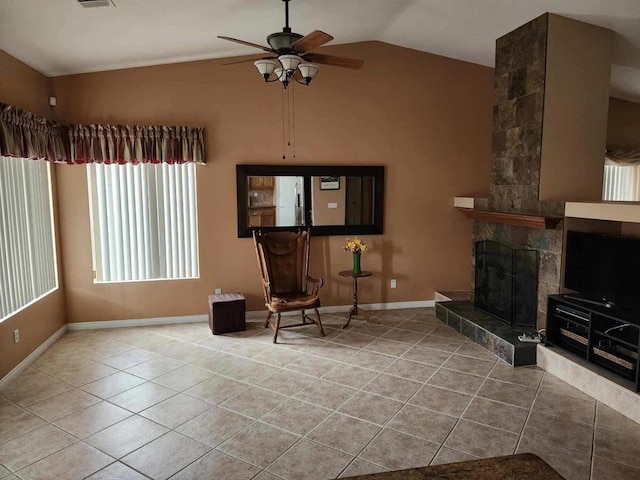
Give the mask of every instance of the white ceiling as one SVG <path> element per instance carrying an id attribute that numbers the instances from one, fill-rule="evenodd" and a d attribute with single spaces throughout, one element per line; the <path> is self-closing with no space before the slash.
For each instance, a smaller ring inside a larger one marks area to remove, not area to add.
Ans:
<path id="1" fill-rule="evenodd" d="M 279 0 L 114 0 L 116 7 L 84 9 L 74 0 L 0 0 L 0 48 L 48 76 L 259 53 L 257 50 L 218 39 L 216 35 L 225 35 L 265 45 L 267 35 L 281 30 L 284 24 L 283 2 Z M 303 34 L 319 28 L 335 37 L 333 44 L 377 40 L 493 67 L 495 39 L 547 11 L 611 29 L 616 32 L 612 73 L 612 95 L 640 102 L 640 0 L 290 0 L 290 23 L 294 31 Z"/>

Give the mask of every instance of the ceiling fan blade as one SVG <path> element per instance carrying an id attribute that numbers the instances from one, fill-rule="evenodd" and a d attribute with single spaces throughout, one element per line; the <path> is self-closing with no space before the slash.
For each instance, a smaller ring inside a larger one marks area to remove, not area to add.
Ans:
<path id="1" fill-rule="evenodd" d="M 355 69 L 361 69 L 364 63 L 363 60 L 320 54 L 312 53 L 308 53 L 303 56 L 304 59 L 309 62 L 328 65 L 346 68 Z"/>
<path id="2" fill-rule="evenodd" d="M 262 57 L 258 58 L 252 57 L 253 58 L 249 58 L 241 60 L 231 62 L 223 63 L 222 65 L 224 66 L 238 64 L 252 62 L 254 62 L 261 59 L 267 59 L 274 60 L 278 58 L 276 57 Z"/>
<path id="3" fill-rule="evenodd" d="M 297 52 L 301 53 L 310 51 L 323 45 L 329 42 L 334 39 L 334 37 L 324 32 L 316 30 L 298 40 L 293 44 L 291 48 Z"/>
<path id="4" fill-rule="evenodd" d="M 267 47 L 242 40 L 224 36 L 218 36 L 218 38 L 233 42 L 260 49 L 267 52 L 273 53 L 277 53 L 276 51 L 269 47 Z"/>

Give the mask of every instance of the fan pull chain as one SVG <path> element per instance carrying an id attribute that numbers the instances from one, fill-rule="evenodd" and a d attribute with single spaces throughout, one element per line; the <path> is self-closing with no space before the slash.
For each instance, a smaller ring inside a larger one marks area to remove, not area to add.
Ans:
<path id="1" fill-rule="evenodd" d="M 287 146 L 291 147 L 291 89 L 290 89 L 286 91 L 287 99 L 287 135 L 288 137 L 287 142 Z"/>
<path id="2" fill-rule="evenodd" d="M 292 94 L 291 92 L 292 100 L 292 114 L 291 112 L 292 120 L 292 127 L 293 149 L 293 157 L 295 160 L 296 156 L 296 133 L 295 126 L 296 128 L 295 119 L 295 90 L 296 89 L 292 88 Z"/>
<path id="3" fill-rule="evenodd" d="M 285 150 L 285 102 L 284 95 L 285 93 L 283 88 L 282 91 L 282 159 L 284 160 L 286 159 Z"/>

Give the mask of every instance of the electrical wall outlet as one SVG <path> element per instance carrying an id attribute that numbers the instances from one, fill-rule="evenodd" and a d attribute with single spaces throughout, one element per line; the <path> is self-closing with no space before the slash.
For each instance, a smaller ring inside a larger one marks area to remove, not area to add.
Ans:
<path id="1" fill-rule="evenodd" d="M 397 283 L 396 279 L 391 279 L 390 282 L 390 288 L 395 288 L 397 287 Z"/>
<path id="2" fill-rule="evenodd" d="M 222 293 L 222 289 L 220 288 L 216 288 L 215 290 L 215 294 L 220 294 Z"/>
<path id="3" fill-rule="evenodd" d="M 14 343 L 19 343 L 20 338 L 19 333 L 19 329 L 15 329 L 13 332 L 14 338 Z"/>

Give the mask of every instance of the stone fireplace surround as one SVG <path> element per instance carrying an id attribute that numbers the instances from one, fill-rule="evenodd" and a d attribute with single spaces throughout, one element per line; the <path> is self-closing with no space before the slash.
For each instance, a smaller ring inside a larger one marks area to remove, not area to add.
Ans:
<path id="1" fill-rule="evenodd" d="M 470 207 L 481 211 L 541 215 L 563 215 L 564 203 L 539 201 L 548 25 L 548 15 L 542 15 L 496 41 L 496 63 L 494 77 L 495 94 L 493 112 L 491 173 L 490 178 L 490 197 L 476 198 Z M 533 248 L 539 251 L 537 327 L 542 329 L 546 323 L 546 295 L 558 293 L 560 285 L 560 267 L 562 248 L 562 229 L 560 224 L 553 229 L 539 229 L 485 220 L 474 220 L 471 247 L 473 270 L 475 272 L 475 245 L 478 241 L 491 240 L 514 246 Z M 453 302 L 436 306 L 436 312 L 439 318 L 514 366 L 536 363 L 535 344 L 523 344 L 516 339 L 523 329 L 514 329 L 485 314 L 475 311 L 469 302 Z M 472 290 L 476 287 L 472 277 Z"/>
<path id="2" fill-rule="evenodd" d="M 565 196 L 541 200 L 541 160 L 543 153 L 542 124 L 545 117 L 545 85 L 547 73 L 549 14 L 544 14 L 496 41 L 495 89 L 490 194 L 487 198 L 456 197 L 455 206 L 464 210 L 475 209 L 482 212 L 502 212 L 503 216 L 532 216 L 603 220 L 622 223 L 622 234 L 626 228 L 640 236 L 640 205 L 605 204 L 599 201 L 599 192 L 591 190 L 590 198 L 579 198 L 575 191 Z M 436 311 L 439 318 L 485 347 L 514 366 L 529 363 L 535 364 L 640 424 L 640 397 L 607 371 L 584 361 L 568 352 L 540 345 L 511 342 L 486 330 L 491 317 L 477 318 L 471 302 L 447 293 L 451 301 L 436 304 Z M 559 293 L 561 286 L 561 265 L 564 222 L 538 222 L 535 229 L 513 222 L 497 223 L 483 219 L 473 221 L 471 249 L 476 241 L 488 239 L 538 249 L 540 256 L 538 290 L 537 328 L 545 328 L 547 295 Z M 587 27 L 581 43 L 584 50 L 593 41 L 592 34 L 602 42 L 607 35 Z M 606 120 L 603 132 L 588 129 L 574 137 L 579 140 L 606 134 Z M 594 83 L 595 96 L 608 96 L 608 78 L 604 87 L 602 77 L 600 84 Z M 587 99 L 577 110 L 594 107 Z M 555 129 L 559 124 L 557 120 L 552 123 Z M 569 31 L 574 26 L 567 24 Z"/>
<path id="3" fill-rule="evenodd" d="M 546 297 L 560 292 L 563 231 L 563 222 L 545 223 L 529 226 L 525 222 L 512 222 L 513 217 L 524 216 L 562 219 L 564 215 L 565 201 L 572 197 L 597 200 L 601 197 L 602 181 L 595 189 L 591 179 L 583 190 L 579 183 L 581 175 L 592 177 L 602 176 L 602 150 L 605 144 L 610 56 L 611 32 L 594 26 L 550 14 L 544 14 L 496 40 L 491 167 L 489 197 L 475 198 L 469 208 L 486 213 L 492 212 L 512 219 L 474 219 L 471 248 L 479 241 L 491 240 L 519 247 L 535 249 L 539 252 L 537 318 L 536 329 L 546 328 Z M 567 120 L 581 119 L 578 127 L 567 127 Z M 472 262 L 475 272 L 475 258 L 472 250 Z M 586 110 L 590 115 L 580 115 Z M 476 287 L 472 278 L 472 290 Z"/>

